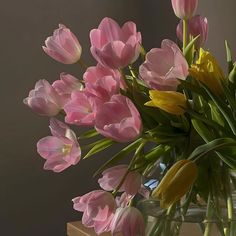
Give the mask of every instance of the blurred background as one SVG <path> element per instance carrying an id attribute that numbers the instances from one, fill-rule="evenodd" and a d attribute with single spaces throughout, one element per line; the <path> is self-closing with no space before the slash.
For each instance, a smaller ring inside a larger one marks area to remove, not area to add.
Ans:
<path id="1" fill-rule="evenodd" d="M 79 220 L 81 215 L 73 210 L 71 199 L 96 188 L 96 179 L 92 179 L 93 172 L 106 160 L 110 157 L 111 153 L 107 152 L 85 161 L 81 162 L 76 166 L 70 168 L 59 174 L 43 170 L 44 160 L 36 153 L 36 143 L 40 138 L 49 135 L 48 119 L 35 114 L 22 103 L 23 98 L 27 97 L 29 90 L 33 88 L 36 81 L 40 79 L 46 79 L 51 82 L 59 78 L 60 72 L 67 72 L 81 79 L 83 72 L 78 64 L 66 66 L 59 63 L 48 57 L 41 48 L 45 40 L 61 22 L 72 30 L 78 38 L 83 48 L 83 60 L 90 65 L 96 64 L 89 54 L 90 43 L 89 38 L 89 32 L 92 28 L 96 28 L 103 17 L 108 16 L 113 18 L 121 24 L 129 20 L 135 21 L 142 34 L 144 47 L 148 50 L 154 47 L 159 47 L 162 39 L 169 38 L 176 41 L 175 30 L 178 21 L 172 11 L 171 0 L 85 0 L 23 0 L 19 1 L 9 0 L 1 4 L 0 15 L 2 24 L 1 29 L 0 57 L 1 67 L 1 120 L 0 145 L 1 149 L 0 166 L 0 184 L 1 188 L 0 199 L 0 235 L 13 236 L 66 236 L 66 222 Z M 226 67 L 224 45 L 224 39 L 228 39 L 229 43 L 236 55 L 236 31 L 234 13 L 236 6 L 235 0 L 213 0 L 206 1 L 200 0 L 199 13 L 208 17 L 210 30 L 207 46 L 215 55 L 224 68 Z"/>

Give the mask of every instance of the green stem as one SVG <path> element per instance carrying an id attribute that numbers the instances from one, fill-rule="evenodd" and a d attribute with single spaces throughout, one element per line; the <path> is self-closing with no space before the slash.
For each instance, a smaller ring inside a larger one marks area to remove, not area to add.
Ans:
<path id="1" fill-rule="evenodd" d="M 210 236 L 212 223 L 210 222 L 212 217 L 212 205 L 211 203 L 212 199 L 211 192 L 209 192 L 207 206 L 206 218 L 205 223 L 206 224 L 205 227 L 204 236 Z"/>
<path id="2" fill-rule="evenodd" d="M 183 19 L 183 51 L 184 51 L 188 43 L 188 21 L 185 19 Z"/>
<path id="3" fill-rule="evenodd" d="M 143 140 L 139 146 L 136 150 L 136 151 L 129 165 L 127 170 L 121 179 L 118 185 L 114 191 L 112 192 L 113 196 L 116 196 L 117 193 L 121 187 L 130 171 L 131 171 L 133 165 L 137 157 L 139 157 L 140 154 L 143 149 L 144 145 L 145 147 L 146 141 L 147 140 Z"/>
<path id="4" fill-rule="evenodd" d="M 84 62 L 81 57 L 80 60 L 78 62 L 83 69 L 86 70 L 88 67 Z"/>

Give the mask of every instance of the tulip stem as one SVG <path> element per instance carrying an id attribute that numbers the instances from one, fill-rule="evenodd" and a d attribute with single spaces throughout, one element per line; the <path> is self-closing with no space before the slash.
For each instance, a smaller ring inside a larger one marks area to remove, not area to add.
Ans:
<path id="1" fill-rule="evenodd" d="M 183 51 L 184 51 L 188 43 L 188 26 L 187 28 L 188 23 L 186 19 L 183 19 Z"/>
<path id="2" fill-rule="evenodd" d="M 129 165 L 127 170 L 121 179 L 118 185 L 112 193 L 114 197 L 115 196 L 116 196 L 117 193 L 121 187 L 130 171 L 131 171 L 133 165 L 137 157 L 139 157 L 140 154 L 143 149 L 144 145 L 145 147 L 146 141 L 147 140 L 143 140 L 139 146 L 138 146 L 134 155 Z"/>
<path id="3" fill-rule="evenodd" d="M 82 68 L 86 70 L 88 67 L 84 62 L 81 57 L 79 61 L 78 59 L 78 62 Z"/>

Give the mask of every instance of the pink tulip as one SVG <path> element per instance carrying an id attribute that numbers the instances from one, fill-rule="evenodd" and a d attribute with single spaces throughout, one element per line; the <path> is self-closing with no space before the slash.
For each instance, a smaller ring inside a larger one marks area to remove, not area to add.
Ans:
<path id="1" fill-rule="evenodd" d="M 198 0 L 172 0 L 172 6 L 176 16 L 181 19 L 188 19 L 192 18 L 195 14 L 198 4 Z"/>
<path id="2" fill-rule="evenodd" d="M 74 133 L 68 126 L 56 119 L 51 118 L 50 123 L 50 127 L 52 136 L 48 136 L 38 141 L 37 146 L 37 150 L 40 155 L 46 160 L 44 167 L 45 170 L 51 170 L 55 172 L 60 172 L 64 170 L 72 165 L 76 165 L 79 161 L 81 156 L 81 150 L 76 137 Z"/>
<path id="3" fill-rule="evenodd" d="M 62 103 L 61 99 L 55 89 L 50 85 L 48 81 L 44 80 L 39 80 L 36 84 L 34 89 L 29 92 L 29 96 L 23 100 L 24 103 L 29 106 L 32 110 L 40 115 L 47 116 L 53 116 L 57 115 L 62 108 Z"/>
<path id="4" fill-rule="evenodd" d="M 118 207 L 127 207 L 132 199 L 133 199 L 134 195 L 130 195 L 125 192 L 124 192 L 119 196 L 118 196 L 115 198 L 116 204 Z"/>
<path id="5" fill-rule="evenodd" d="M 96 113 L 95 120 L 95 127 L 98 132 L 104 136 L 115 140 L 119 142 L 127 142 L 131 141 L 135 139 L 140 135 L 142 128 L 142 124 L 139 112 L 138 111 L 130 99 L 122 95 L 113 95 L 110 101 L 105 103 L 100 107 Z"/>
<path id="6" fill-rule="evenodd" d="M 63 25 L 59 23 L 59 28 L 54 31 L 53 36 L 48 37 L 45 42 L 46 47 L 44 46 L 42 47 L 45 52 L 51 57 L 56 60 L 64 64 L 71 64 L 75 63 L 80 59 L 82 50 L 81 46 L 78 40 L 74 34 L 67 28 Z"/>
<path id="7" fill-rule="evenodd" d="M 119 165 L 107 169 L 102 173 L 103 177 L 98 180 L 100 187 L 107 191 L 113 191 L 119 184 L 123 176 L 124 176 L 128 169 L 128 165 Z M 120 186 L 119 192 L 123 192 L 124 190 L 127 194 L 131 195 L 135 195 L 139 190 L 141 186 L 141 175 L 136 171 L 130 171 L 128 175 L 126 177 L 124 182 L 121 187 Z"/>
<path id="8" fill-rule="evenodd" d="M 71 93 L 74 91 L 79 91 L 83 89 L 83 85 L 82 84 L 78 79 L 73 76 L 69 74 L 61 73 L 60 76 L 60 80 L 56 80 L 52 85 L 57 92 L 59 94 L 63 101 L 63 104 L 66 104 L 71 98 Z"/>
<path id="9" fill-rule="evenodd" d="M 94 66 L 87 68 L 86 72 L 84 74 L 83 78 L 85 82 L 94 83 L 99 79 L 100 79 L 107 76 L 111 76 L 116 80 L 118 81 L 121 89 L 126 89 L 126 85 L 123 79 L 119 70 L 107 68 L 108 67 L 104 67 L 99 64 L 96 65 L 98 66 Z"/>
<path id="10" fill-rule="evenodd" d="M 97 29 L 93 29 L 90 33 L 91 48 L 91 52 L 95 59 L 102 65 L 106 67 L 114 68 L 115 69 L 122 68 L 134 62 L 138 57 L 140 52 L 141 36 L 140 32 L 137 32 L 135 23 L 131 22 L 128 22 L 123 25 L 122 28 L 113 20 L 106 17 L 101 22 Z"/>
<path id="11" fill-rule="evenodd" d="M 64 110 L 66 113 L 65 122 L 70 124 L 74 124 L 84 126 L 93 126 L 95 121 L 95 115 L 99 101 L 95 96 L 88 93 L 84 91 L 73 91 L 71 95 L 71 100 L 64 106 Z"/>
<path id="12" fill-rule="evenodd" d="M 193 38 L 199 35 L 199 37 L 196 42 L 195 44 L 196 48 L 201 48 L 199 47 L 203 46 L 207 39 L 208 35 L 208 22 L 206 17 L 203 17 L 199 15 L 198 15 L 196 16 L 195 16 L 188 21 L 188 32 Z M 179 39 L 179 40 L 183 41 L 183 24 L 182 20 L 181 20 L 178 25 L 176 30 L 177 36 Z"/>
<path id="13" fill-rule="evenodd" d="M 118 208 L 116 211 L 111 224 L 111 229 L 112 235 L 133 236 L 144 236 L 145 234 L 145 225 L 143 217 L 140 211 L 137 209 L 133 207 L 127 207 L 123 208 Z"/>
<path id="14" fill-rule="evenodd" d="M 162 41 L 161 48 L 154 48 L 149 51 L 146 56 L 146 61 L 140 66 L 139 71 L 141 77 L 148 86 L 153 89 L 164 90 L 171 90 L 175 91 L 179 83 L 178 79 L 185 80 L 188 74 L 188 64 L 181 51 L 177 45 L 170 40 L 166 39 Z"/>
<path id="15" fill-rule="evenodd" d="M 110 224 L 114 214 L 116 208 L 116 204 L 112 194 L 101 190 L 96 190 L 79 197 L 77 197 L 72 200 L 74 204 L 74 209 L 78 211 L 83 212 L 82 223 L 87 227 L 94 227 L 96 233 L 99 234 L 104 233 L 102 232 L 110 231 Z"/>

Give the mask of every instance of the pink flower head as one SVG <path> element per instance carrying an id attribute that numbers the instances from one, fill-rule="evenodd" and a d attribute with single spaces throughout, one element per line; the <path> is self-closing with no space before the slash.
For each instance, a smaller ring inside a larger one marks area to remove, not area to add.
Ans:
<path id="1" fill-rule="evenodd" d="M 161 48 L 154 48 L 149 51 L 146 56 L 146 61 L 140 66 L 139 71 L 141 78 L 148 84 L 150 88 L 154 89 L 163 90 L 171 90 L 175 91 L 179 83 L 178 79 L 185 80 L 188 74 L 188 64 L 181 51 L 177 45 L 171 40 L 166 39 L 162 41 Z"/>
<path id="2" fill-rule="evenodd" d="M 208 35 L 208 22 L 206 17 L 203 17 L 199 15 L 196 15 L 188 21 L 188 32 L 193 38 L 199 35 L 199 37 L 196 42 L 195 45 L 198 49 L 199 48 L 202 46 L 203 46 L 207 39 Z M 178 25 L 176 30 L 177 36 L 179 39 L 179 40 L 183 41 L 183 21 L 181 20 Z"/>
<path id="3" fill-rule="evenodd" d="M 181 19 L 188 19 L 192 18 L 195 14 L 198 4 L 198 0 L 172 0 L 172 6 L 176 16 Z"/>
<path id="4" fill-rule="evenodd" d="M 94 83 L 98 80 L 104 77 L 109 76 L 113 77 L 119 84 L 121 89 L 126 89 L 126 85 L 123 79 L 122 78 L 121 73 L 116 69 L 111 69 L 103 66 L 99 64 L 96 65 L 98 66 L 94 66 L 87 68 L 86 72 L 85 72 L 83 77 L 84 81 L 90 83 Z"/>
<path id="5" fill-rule="evenodd" d="M 118 196 L 115 198 L 117 206 L 120 207 L 127 207 L 132 199 L 133 199 L 134 195 L 130 195 L 125 192 L 124 192 L 119 196 Z"/>
<path id="6" fill-rule="evenodd" d="M 142 124 L 139 112 L 138 111 L 130 99 L 122 95 L 113 95 L 110 101 L 105 103 L 97 110 L 95 118 L 95 127 L 98 132 L 104 136 L 115 140 L 119 142 L 127 142 L 131 141 L 135 139 L 140 135 L 142 128 Z"/>
<path id="7" fill-rule="evenodd" d="M 91 48 L 91 52 L 94 58 L 102 65 L 106 67 L 114 68 L 115 69 L 122 68 L 134 62 L 138 57 L 140 52 L 141 36 L 140 32 L 137 32 L 135 23 L 131 22 L 127 22 L 121 27 L 112 19 L 105 17 L 101 22 L 97 29 L 93 29 L 90 33 Z"/>
<path id="8" fill-rule="evenodd" d="M 63 73 L 61 73 L 60 76 L 60 80 L 56 80 L 52 85 L 61 97 L 63 101 L 63 104 L 65 104 L 69 101 L 71 97 L 71 93 L 74 91 L 79 91 L 83 89 L 83 85 L 82 84 L 78 79 L 73 76 L 69 74 Z"/>
<path id="9" fill-rule="evenodd" d="M 29 92 L 29 96 L 23 100 L 24 103 L 29 106 L 32 110 L 40 115 L 47 116 L 53 116 L 57 115 L 62 108 L 62 102 L 58 94 L 55 89 L 51 86 L 47 80 L 39 80 L 36 84 L 34 89 Z"/>
<path id="10" fill-rule="evenodd" d="M 81 46 L 78 40 L 74 34 L 67 28 L 63 25 L 59 23 L 59 28 L 55 30 L 54 31 L 53 35 L 47 38 L 45 42 L 46 47 L 44 46 L 42 47 L 45 52 L 51 57 L 56 60 L 64 64 L 71 64 L 75 63 L 80 59 L 82 50 Z"/>
<path id="11" fill-rule="evenodd" d="M 127 207 L 123 208 L 118 208 L 115 213 L 115 215 L 112 221 L 111 225 L 111 229 L 112 235 L 133 236 L 144 236 L 145 234 L 145 225 L 143 217 L 140 211 L 137 209 L 133 207 Z"/>
<path id="12" fill-rule="evenodd" d="M 66 125 L 55 118 L 50 118 L 50 127 L 52 136 L 48 136 L 43 138 L 38 141 L 37 146 L 37 151 L 46 161 L 44 165 L 44 170 L 52 170 L 55 172 L 60 172 L 64 170 L 72 165 L 76 165 L 79 161 L 81 156 L 81 150 L 76 137 L 73 131 Z"/>
<path id="13" fill-rule="evenodd" d="M 119 184 L 123 176 L 124 176 L 128 169 L 128 165 L 118 165 L 107 169 L 102 173 L 103 177 L 98 180 L 100 187 L 107 191 L 113 191 Z M 120 187 L 119 191 L 121 192 L 125 191 L 127 194 L 131 195 L 135 195 L 139 190 L 141 186 L 141 175 L 136 171 L 130 171 L 121 187 Z"/>
<path id="14" fill-rule="evenodd" d="M 95 121 L 95 115 L 99 101 L 97 98 L 90 94 L 85 91 L 73 91 L 71 95 L 71 99 L 64 107 L 64 109 L 66 113 L 65 122 L 70 124 L 74 124 L 84 126 L 93 126 Z"/>
<path id="15" fill-rule="evenodd" d="M 110 231 L 110 224 L 114 214 L 116 208 L 116 204 L 112 194 L 101 190 L 96 190 L 79 197 L 77 197 L 72 200 L 74 204 L 74 209 L 78 211 L 83 212 L 82 223 L 87 227 L 94 227 L 96 233 L 99 234 L 104 233 L 102 232 Z"/>

